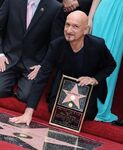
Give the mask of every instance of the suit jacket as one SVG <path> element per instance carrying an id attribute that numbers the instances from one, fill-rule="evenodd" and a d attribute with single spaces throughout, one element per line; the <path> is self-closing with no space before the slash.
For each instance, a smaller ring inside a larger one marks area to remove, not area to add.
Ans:
<path id="1" fill-rule="evenodd" d="M 17 64 L 17 62 L 21 60 L 26 67 L 28 68 L 28 67 L 38 63 L 41 62 L 45 55 L 47 50 L 47 45 L 49 44 L 51 31 L 52 23 L 56 15 L 58 10 L 60 9 L 61 5 L 60 3 L 54 0 L 41 0 L 28 28 L 27 30 L 26 27 L 27 0 L 5 0 L 0 10 L 0 53 L 4 53 L 8 58 L 10 63 L 7 67 L 8 68 L 12 67 L 13 65 Z"/>

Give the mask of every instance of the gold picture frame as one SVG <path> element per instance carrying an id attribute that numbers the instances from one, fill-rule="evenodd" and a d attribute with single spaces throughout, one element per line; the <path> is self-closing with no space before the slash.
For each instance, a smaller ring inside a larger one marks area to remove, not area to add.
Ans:
<path id="1" fill-rule="evenodd" d="M 92 85 L 80 86 L 78 84 L 77 79 L 69 76 L 63 75 L 61 80 L 58 92 L 56 98 L 54 106 L 52 112 L 49 122 L 49 124 L 59 127 L 60 127 L 77 132 L 80 132 L 84 119 L 87 108 L 92 91 L 93 87 Z"/>

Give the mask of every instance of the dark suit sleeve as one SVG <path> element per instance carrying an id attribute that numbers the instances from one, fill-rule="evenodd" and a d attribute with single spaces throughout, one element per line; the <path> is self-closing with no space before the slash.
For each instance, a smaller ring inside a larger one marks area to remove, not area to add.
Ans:
<path id="1" fill-rule="evenodd" d="M 8 16 L 8 2 L 9 4 L 8 0 L 5 0 L 3 3 L 3 4 L 0 9 L 0 53 L 3 53 L 2 48 L 2 38 L 4 33 L 6 29 L 7 20 Z"/>
<path id="2" fill-rule="evenodd" d="M 64 36 L 64 27 L 67 14 L 66 11 L 65 13 L 63 7 L 61 7 L 57 12 L 53 22 L 52 25 L 51 36 L 51 40 L 53 40 L 61 36 Z"/>
<path id="3" fill-rule="evenodd" d="M 100 55 L 101 59 L 100 62 L 101 60 L 100 67 L 100 68 L 98 72 L 95 76 L 96 80 L 99 82 L 105 79 L 112 73 L 116 66 L 116 63 L 113 57 L 108 49 L 105 44 L 104 39 L 101 44 L 100 51 Z"/>
<path id="4" fill-rule="evenodd" d="M 51 43 L 48 50 L 48 51 L 45 58 L 42 63 L 40 73 L 40 78 L 39 76 L 40 79 L 38 80 L 43 80 L 41 79 L 43 75 L 44 77 L 45 75 L 45 79 L 46 77 L 47 79 L 50 74 L 52 70 L 52 69 L 54 66 L 56 62 L 57 53 L 55 47 L 54 49 Z"/>
<path id="5" fill-rule="evenodd" d="M 55 66 L 56 62 L 57 52 L 56 54 L 56 49 L 54 50 L 52 46 L 53 45 L 50 45 L 46 56 L 43 62 L 40 70 L 35 80 L 34 81 L 31 91 L 31 92 L 28 98 L 29 99 L 29 103 L 27 103 L 28 108 L 29 107 L 36 108 L 37 105 L 39 101 L 41 96 L 42 96 L 44 89 L 44 88 L 48 81 L 48 79 L 52 71 L 52 68 Z M 31 104 L 30 100 L 34 101 L 32 102 L 33 106 L 31 105 L 30 107 L 30 102 Z M 33 88 L 34 87 L 36 88 Z"/>

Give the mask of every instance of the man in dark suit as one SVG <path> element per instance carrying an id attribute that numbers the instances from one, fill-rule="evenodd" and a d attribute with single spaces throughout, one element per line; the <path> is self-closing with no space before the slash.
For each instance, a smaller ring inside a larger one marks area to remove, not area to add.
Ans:
<path id="1" fill-rule="evenodd" d="M 37 89 L 32 89 L 32 91 L 38 93 L 42 93 L 45 85 L 49 76 L 50 76 L 52 69 L 52 68 L 56 68 L 56 72 L 55 77 L 53 80 L 53 84 L 50 97 L 49 108 L 51 110 L 53 106 L 58 89 L 60 82 L 62 74 L 76 78 L 77 78 L 80 86 L 91 84 L 91 85 L 95 85 L 91 96 L 86 115 L 86 119 L 88 119 L 93 120 L 95 116 L 97 113 L 97 96 L 103 103 L 105 100 L 107 92 L 106 79 L 112 72 L 115 68 L 116 64 L 113 58 L 105 44 L 104 40 L 91 35 L 88 35 L 88 18 L 84 12 L 80 11 L 74 11 L 68 15 L 65 25 L 64 32 L 65 38 L 61 37 L 51 43 L 48 51 L 38 75 L 36 78 L 36 83 L 39 87 L 37 91 Z M 34 96 L 31 93 L 30 96 Z"/>
<path id="2" fill-rule="evenodd" d="M 29 125 L 31 120 L 31 116 L 27 114 L 32 114 L 37 105 L 39 98 L 34 92 L 34 98 L 28 98 L 32 88 L 37 88 L 34 83 L 34 82 L 42 61 L 47 51 L 47 47 L 51 38 L 51 30 L 53 21 L 57 12 L 61 8 L 61 4 L 55 0 L 34 0 L 33 3 L 29 0 L 5 0 L 0 10 L 0 97 L 6 97 L 13 96 L 13 88 L 16 83 L 17 85 L 17 89 L 15 94 L 17 98 L 27 103 L 27 107 L 24 114 L 21 116 L 13 118 L 10 118 L 10 121 L 18 123 L 25 123 Z M 29 21 L 30 18 L 30 23 Z"/>

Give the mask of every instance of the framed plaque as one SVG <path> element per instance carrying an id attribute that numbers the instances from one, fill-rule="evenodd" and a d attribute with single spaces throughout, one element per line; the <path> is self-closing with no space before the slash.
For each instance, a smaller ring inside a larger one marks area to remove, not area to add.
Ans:
<path id="1" fill-rule="evenodd" d="M 68 77 L 70 76 L 63 75 L 61 81 L 57 95 L 55 103 L 50 119 L 49 124 L 53 125 L 67 129 L 78 132 L 80 132 L 85 115 L 89 101 L 93 87 L 92 85 L 84 86 L 79 86 L 76 78 Z"/>

